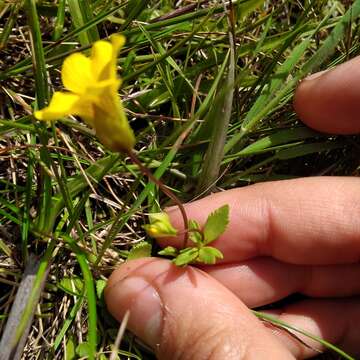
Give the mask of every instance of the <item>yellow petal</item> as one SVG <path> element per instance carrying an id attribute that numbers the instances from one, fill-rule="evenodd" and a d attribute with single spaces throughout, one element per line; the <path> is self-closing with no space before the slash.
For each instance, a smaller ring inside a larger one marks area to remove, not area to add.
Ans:
<path id="1" fill-rule="evenodd" d="M 123 35 L 118 34 L 114 34 L 110 36 L 110 40 L 113 48 L 112 59 L 112 67 L 115 75 L 116 77 L 116 73 L 117 59 L 118 55 L 123 46 L 125 45 L 126 39 Z"/>
<path id="2" fill-rule="evenodd" d="M 95 76 L 97 81 L 101 81 L 109 79 L 116 79 L 116 62 L 118 53 L 125 43 L 125 37 L 119 34 L 115 34 L 110 37 L 111 42 L 106 41 L 102 40 L 95 42 L 92 49 L 91 58 L 91 64 L 93 73 Z"/>
<path id="3" fill-rule="evenodd" d="M 102 101 L 103 96 L 108 96 L 108 92 L 113 92 L 117 93 L 118 88 L 120 87 L 120 83 L 121 83 L 120 79 L 109 79 L 111 80 L 106 80 L 100 81 L 96 83 L 92 86 L 88 87 L 87 91 L 86 96 L 92 99 L 92 101 L 98 103 Z"/>
<path id="4" fill-rule="evenodd" d="M 62 81 L 67 90 L 71 91 L 78 94 L 82 94 L 86 93 L 88 87 L 95 83 L 95 78 L 92 72 L 91 62 L 89 58 L 84 55 L 80 53 L 74 53 L 66 58 L 64 61 L 61 72 L 62 76 Z"/>
<path id="5" fill-rule="evenodd" d="M 39 120 L 50 121 L 56 120 L 62 117 L 70 115 L 76 115 L 80 116 L 87 122 L 93 125 L 94 109 L 92 103 L 80 96 L 72 93 L 55 92 L 48 107 L 34 113 L 35 118 Z"/>
<path id="6" fill-rule="evenodd" d="M 110 36 L 110 40 L 113 47 L 113 57 L 114 55 L 113 61 L 116 62 L 116 60 L 118 53 L 125 44 L 126 40 L 126 39 L 123 35 L 119 34 L 113 34 Z"/>
<path id="7" fill-rule="evenodd" d="M 109 79 L 109 69 L 112 59 L 113 48 L 110 42 L 102 40 L 95 42 L 92 48 L 91 57 L 91 66 L 95 79 L 98 81 Z"/>

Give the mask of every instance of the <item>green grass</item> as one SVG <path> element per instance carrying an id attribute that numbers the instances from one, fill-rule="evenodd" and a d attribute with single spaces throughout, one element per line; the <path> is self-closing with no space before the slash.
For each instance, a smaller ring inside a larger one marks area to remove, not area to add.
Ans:
<path id="1" fill-rule="evenodd" d="M 60 88 L 59 70 L 63 59 L 69 54 L 81 50 L 87 52 L 95 40 L 119 31 L 126 35 L 127 43 L 119 59 L 119 71 L 124 80 L 121 95 L 137 137 L 138 157 L 185 202 L 217 189 L 225 189 L 265 181 L 313 175 L 349 175 L 358 173 L 356 157 L 358 150 L 353 137 L 331 137 L 308 130 L 299 122 L 291 106 L 292 95 L 298 81 L 308 74 L 331 67 L 359 54 L 359 29 L 360 1 L 354 1 L 351 8 L 338 2 L 316 1 L 310 2 L 284 1 L 234 0 L 230 17 L 220 1 L 210 1 L 202 6 L 196 2 L 182 2 L 183 11 L 176 11 L 171 0 L 44 1 L 26 0 L 15 2 L 0 1 L 0 49 L 1 112 L 0 121 L 0 274 L 1 289 L 0 333 L 3 329 L 29 254 L 34 254 L 41 260 L 23 320 L 16 333 L 19 338 L 29 321 L 33 321 L 24 356 L 54 359 L 71 358 L 77 348 L 78 355 L 94 350 L 108 358 L 119 326 L 107 313 L 102 299 L 96 292 L 119 262 L 125 260 L 128 249 L 146 237 L 140 226 L 147 221 L 145 214 L 168 204 L 168 200 L 125 157 L 107 152 L 85 125 L 75 119 L 62 119 L 50 128 L 35 121 L 31 115 L 32 111 L 45 105 L 53 91 Z M 136 359 L 146 359 L 152 357 L 131 334 L 126 334 L 120 353 Z M 42 288 L 44 292 L 40 304 L 38 299 Z"/>

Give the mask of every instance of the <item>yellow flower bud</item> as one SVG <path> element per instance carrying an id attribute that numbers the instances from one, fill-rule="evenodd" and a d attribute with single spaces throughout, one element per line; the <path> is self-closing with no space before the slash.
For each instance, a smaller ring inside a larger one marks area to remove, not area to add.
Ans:
<path id="1" fill-rule="evenodd" d="M 149 236 L 156 238 L 162 237 L 173 236 L 177 235 L 177 231 L 172 225 L 169 217 L 166 213 L 162 212 L 161 213 L 157 213 L 149 214 L 150 224 L 142 226 L 145 229 Z"/>

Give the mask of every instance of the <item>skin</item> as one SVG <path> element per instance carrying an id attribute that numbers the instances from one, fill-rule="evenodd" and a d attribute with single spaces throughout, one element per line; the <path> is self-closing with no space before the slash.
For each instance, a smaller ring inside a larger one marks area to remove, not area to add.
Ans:
<path id="1" fill-rule="evenodd" d="M 176 268 L 168 260 L 152 258 L 134 260 L 121 265 L 110 277 L 105 293 L 108 309 L 120 322 L 126 310 L 131 310 L 128 328 L 154 349 L 159 359 L 238 359 L 246 360 L 277 359 L 301 359 L 315 356 L 316 352 L 295 339 L 287 333 L 262 322 L 253 316 L 249 308 L 270 304 L 294 293 L 307 294 L 307 299 L 270 311 L 273 315 L 290 324 L 308 331 L 337 345 L 355 357 L 360 355 L 360 332 L 357 327 L 360 321 L 360 239 L 360 180 L 352 177 L 316 177 L 264 183 L 218 193 L 186 205 L 188 217 L 203 223 L 210 212 L 224 204 L 230 204 L 230 223 L 225 233 L 212 244 L 223 252 L 225 259 L 216 266 Z M 294 107 L 300 118 L 310 127 L 323 132 L 337 134 L 356 134 L 360 132 L 359 106 L 360 102 L 360 56 L 327 72 L 318 74 L 302 81 L 295 94 Z M 182 219 L 177 209 L 168 209 L 173 225 L 181 229 Z M 171 245 L 181 247 L 181 238 L 160 240 L 160 246 Z M 319 344 L 302 336 L 298 336 L 314 349 L 323 350 Z"/>

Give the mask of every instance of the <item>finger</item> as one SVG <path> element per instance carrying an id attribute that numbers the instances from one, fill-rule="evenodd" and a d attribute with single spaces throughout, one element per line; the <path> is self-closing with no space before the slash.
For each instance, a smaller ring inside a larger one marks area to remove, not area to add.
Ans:
<path id="1" fill-rule="evenodd" d="M 357 326 L 360 320 L 360 298 L 355 299 L 341 300 L 308 300 L 293 304 L 278 310 L 265 312 L 277 317 L 280 320 L 298 329 L 304 330 L 311 334 L 326 340 L 330 343 L 345 351 L 356 358 L 360 355 L 360 333 Z M 291 331 L 307 345 L 311 347 L 309 348 L 284 331 L 272 326 L 268 326 L 272 331 L 276 335 L 286 348 L 294 354 L 296 358 L 304 358 L 313 356 L 317 353 L 311 348 L 323 351 L 327 349 L 316 341 L 295 331 Z"/>
<path id="2" fill-rule="evenodd" d="M 172 263 L 166 260 L 149 258 L 129 262 L 121 266 L 111 276 L 105 292 L 105 298 L 109 310 L 117 320 L 121 320 L 126 310 L 130 310 L 129 328 L 138 336 L 154 349 L 159 359 L 258 359 L 293 359 L 292 354 L 283 349 L 272 335 L 248 310 L 231 292 L 202 271 L 190 267 L 182 268 L 175 267 Z"/>
<path id="3" fill-rule="evenodd" d="M 309 126 L 317 130 L 324 132 L 340 134 L 351 134 L 360 132 L 359 104 L 360 102 L 360 57 L 357 57 L 347 62 L 340 65 L 333 69 L 308 78 L 301 82 L 295 94 L 294 105 L 296 111 L 302 120 Z"/>
<path id="4" fill-rule="evenodd" d="M 291 265 L 269 258 L 256 258 L 237 264 L 225 264 L 213 266 L 203 266 L 200 268 L 206 272 L 230 290 L 244 302 L 248 307 L 253 308 L 276 302 L 294 293 L 299 293 L 313 297 L 342 297 L 360 295 L 360 264 L 339 265 L 327 266 L 309 266 Z"/>
<path id="5" fill-rule="evenodd" d="M 358 262 L 360 258 L 360 182 L 358 178 L 325 177 L 318 177 L 263 183 L 218 193 L 192 203 L 186 204 L 186 210 L 188 217 L 204 224 L 209 214 L 218 207 L 228 203 L 230 210 L 230 222 L 224 234 L 212 244 L 223 252 L 225 262 L 236 262 L 259 256 L 271 256 L 281 261 L 297 264 L 316 264 L 320 265 Z M 169 213 L 172 222 L 177 228 L 182 229 L 182 219 L 178 210 L 171 209 Z M 181 247 L 183 240 L 179 238 L 159 239 L 161 246 L 170 245 Z"/>

